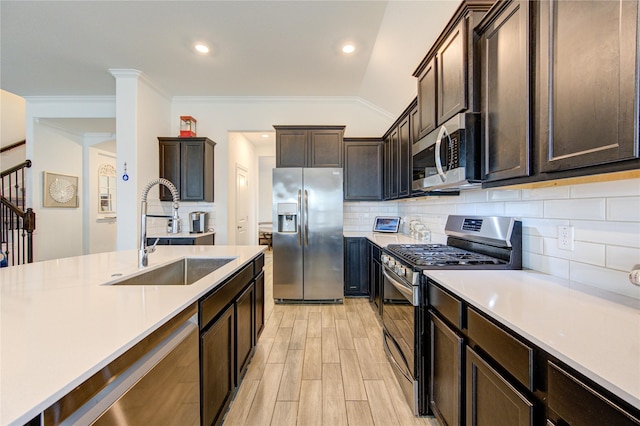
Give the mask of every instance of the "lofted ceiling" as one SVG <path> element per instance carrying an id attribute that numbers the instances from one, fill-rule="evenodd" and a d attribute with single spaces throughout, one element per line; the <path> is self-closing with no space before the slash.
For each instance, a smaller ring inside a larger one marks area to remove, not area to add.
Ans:
<path id="1" fill-rule="evenodd" d="M 416 83 L 411 74 L 459 5 L 459 0 L 430 1 L 148 1 L 25 1 L 1 0 L 0 5 L 0 81 L 2 89 L 23 96 L 94 96 L 115 94 L 115 81 L 108 69 L 136 69 L 142 71 L 153 84 L 168 96 L 340 96 L 359 97 L 394 116 L 398 116 L 416 94 Z M 207 43 L 212 51 L 207 55 L 196 54 L 192 47 L 196 41 Z M 340 48 L 345 41 L 355 43 L 356 51 L 350 55 L 343 55 Z"/>

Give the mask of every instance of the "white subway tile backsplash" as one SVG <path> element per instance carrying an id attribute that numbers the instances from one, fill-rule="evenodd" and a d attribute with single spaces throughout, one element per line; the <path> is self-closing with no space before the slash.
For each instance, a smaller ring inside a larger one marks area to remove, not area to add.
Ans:
<path id="1" fill-rule="evenodd" d="M 485 202 L 489 201 L 489 191 L 485 190 L 473 190 L 471 191 L 465 191 L 461 193 L 462 200 L 466 203 Z"/>
<path id="2" fill-rule="evenodd" d="M 523 252 L 523 267 L 527 269 L 531 269 L 564 279 L 569 279 L 569 261 L 565 259 L 555 258 L 528 252 Z"/>
<path id="3" fill-rule="evenodd" d="M 551 200 L 544 200 L 544 218 L 560 218 L 590 220 L 605 220 L 605 199 L 601 198 L 590 198 L 586 199 Z"/>
<path id="4" fill-rule="evenodd" d="M 636 222 L 640 220 L 640 197 L 625 197 L 621 198 L 608 198 L 606 206 L 606 216 L 607 220 Z"/>
<path id="5" fill-rule="evenodd" d="M 494 203 L 481 203 L 476 205 L 476 215 L 486 215 L 505 216 L 505 204 L 501 202 L 496 202 Z"/>
<path id="6" fill-rule="evenodd" d="M 569 220 L 555 219 L 546 219 L 526 218 L 522 218 L 523 226 L 523 234 L 536 235 L 544 237 L 557 237 L 558 233 L 558 226 L 569 226 Z"/>
<path id="7" fill-rule="evenodd" d="M 557 200 L 569 198 L 570 195 L 569 186 L 555 186 L 551 187 L 548 187 L 522 190 L 522 200 L 534 200 L 553 199 Z"/>
<path id="8" fill-rule="evenodd" d="M 627 273 L 631 271 L 635 265 L 640 265 L 640 249 L 638 248 L 623 247 L 617 246 L 606 246 L 606 266 L 607 268 L 619 270 Z"/>
<path id="9" fill-rule="evenodd" d="M 575 242 L 573 251 L 565 250 L 558 248 L 558 238 L 544 238 L 544 255 L 554 257 L 566 259 L 601 266 L 605 266 L 605 245 L 578 241 Z"/>
<path id="10" fill-rule="evenodd" d="M 524 201 L 522 202 L 506 202 L 504 206 L 504 214 L 507 216 L 521 218 L 525 217 L 529 218 L 534 217 L 543 217 L 544 211 L 544 206 L 542 201 Z"/>
<path id="11" fill-rule="evenodd" d="M 640 248 L 640 222 L 619 222 L 597 221 L 571 221 L 575 227 L 574 234 L 576 240 L 629 247 Z"/>
<path id="12" fill-rule="evenodd" d="M 640 178 L 626 180 L 528 189 L 495 189 L 463 191 L 459 196 L 424 197 L 394 202 L 345 203 L 345 229 L 357 231 L 370 231 L 375 215 L 399 215 L 406 221 L 416 219 L 427 225 L 432 233 L 432 242 L 447 243 L 444 228 L 448 215 L 453 214 L 512 216 L 521 219 L 523 224 L 523 267 L 580 283 L 601 288 L 640 299 L 640 290 L 636 290 L 627 283 L 628 268 L 640 262 Z M 574 226 L 575 248 L 574 252 L 557 249 L 558 225 Z M 363 215 L 368 215 L 368 220 L 362 220 Z M 346 213 L 357 213 L 352 216 Z"/>
<path id="13" fill-rule="evenodd" d="M 523 251 L 529 252 L 537 254 L 543 254 L 544 240 L 543 238 L 539 236 L 523 234 L 523 238 L 522 247 Z"/>
<path id="14" fill-rule="evenodd" d="M 608 291 L 620 294 L 640 300 L 640 288 L 631 284 L 628 279 L 628 272 L 624 272 L 576 262 L 571 262 L 570 267 L 570 279 L 577 282 L 604 289 Z"/>
<path id="15" fill-rule="evenodd" d="M 521 199 L 521 190 L 494 190 L 488 190 L 488 195 L 489 201 L 512 201 Z"/>
<path id="16" fill-rule="evenodd" d="M 570 189 L 571 198 L 582 198 L 605 197 L 633 196 L 640 197 L 640 179 L 631 179 L 627 180 L 623 180 L 590 183 L 588 184 L 573 185 L 569 187 Z"/>

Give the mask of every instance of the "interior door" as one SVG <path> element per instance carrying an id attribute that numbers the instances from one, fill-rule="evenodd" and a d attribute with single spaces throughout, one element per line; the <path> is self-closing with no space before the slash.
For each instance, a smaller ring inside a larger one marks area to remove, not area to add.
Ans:
<path id="1" fill-rule="evenodd" d="M 239 165 L 236 165 L 236 244 L 241 245 L 246 245 L 250 244 L 249 239 L 248 225 L 249 215 L 249 201 L 248 172 L 245 168 Z"/>

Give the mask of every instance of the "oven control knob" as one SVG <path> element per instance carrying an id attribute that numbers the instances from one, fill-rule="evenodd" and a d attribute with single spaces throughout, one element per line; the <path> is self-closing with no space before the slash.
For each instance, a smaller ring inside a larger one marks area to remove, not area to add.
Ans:
<path id="1" fill-rule="evenodd" d="M 387 264 L 389 259 L 390 258 L 386 255 L 382 255 L 381 257 L 381 261 L 383 264 Z"/>
<path id="2" fill-rule="evenodd" d="M 399 276 L 404 277 L 406 274 L 406 268 L 402 266 L 398 266 L 396 271 Z"/>
<path id="3" fill-rule="evenodd" d="M 394 260 L 390 259 L 389 259 L 387 264 L 388 264 L 389 267 L 393 269 L 396 263 Z"/>

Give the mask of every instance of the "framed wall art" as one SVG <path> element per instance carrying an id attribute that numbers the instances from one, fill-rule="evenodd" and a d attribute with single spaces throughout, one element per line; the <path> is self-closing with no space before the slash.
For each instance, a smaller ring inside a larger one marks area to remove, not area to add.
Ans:
<path id="1" fill-rule="evenodd" d="M 78 178 L 79 177 L 48 172 L 44 172 L 43 199 L 43 207 L 53 207 L 78 208 L 78 197 L 77 193 L 78 189 Z"/>

